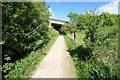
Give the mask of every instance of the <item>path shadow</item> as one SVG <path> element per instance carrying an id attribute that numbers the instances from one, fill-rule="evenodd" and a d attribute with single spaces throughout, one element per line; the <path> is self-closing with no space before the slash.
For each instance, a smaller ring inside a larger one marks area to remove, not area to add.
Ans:
<path id="1" fill-rule="evenodd" d="M 27 50 L 27 49 L 20 52 L 21 51 L 17 51 L 17 49 L 16 49 L 13 47 L 14 48 L 6 46 L 3 45 L 3 47 L 2 52 L 5 53 L 1 55 L 3 56 L 2 60 L 3 58 L 2 62 L 3 64 L 7 62 L 9 63 L 13 63 L 18 60 L 20 60 L 28 56 L 29 56 L 29 53 L 30 55 L 32 51 L 36 51 L 40 49 L 42 49 L 43 46 L 49 42 L 45 42 L 47 43 L 43 43 L 37 46 L 36 49 L 31 49 Z M 10 59 L 9 61 L 4 60 L 4 56 L 7 55 L 11 58 Z M 20 48 L 22 47 L 17 47 Z"/>
<path id="2" fill-rule="evenodd" d="M 81 64 L 80 65 L 78 60 L 83 61 L 88 64 L 89 62 L 89 65 L 87 66 L 89 66 L 87 71 L 86 73 L 86 75 L 88 71 L 89 75 L 88 78 L 91 79 L 96 80 L 100 80 L 101 79 L 106 80 L 110 79 L 111 80 L 111 79 L 116 80 L 118 80 L 119 77 L 117 76 L 119 75 L 117 71 L 114 75 L 112 74 L 111 74 L 110 70 L 111 72 L 111 68 L 107 65 L 102 62 L 99 61 L 94 58 L 92 52 L 94 51 L 92 49 L 88 47 L 83 47 L 85 46 L 81 45 L 77 47 L 76 48 L 71 50 L 69 48 L 68 51 L 69 51 L 71 56 L 74 57 L 80 58 L 76 61 L 78 61 L 77 65 L 78 63 L 79 65 L 76 66 L 83 65 L 81 66 L 86 67 L 85 64 Z M 83 70 L 84 72 L 84 68 L 82 68 Z M 100 75 L 101 74 L 103 75 Z"/>
<path id="3" fill-rule="evenodd" d="M 70 50 L 68 48 L 68 53 L 69 51 L 71 56 L 76 56 L 80 59 L 82 60 L 86 60 L 90 58 L 92 55 L 92 49 L 88 47 L 83 47 L 85 46 L 81 45 L 75 48 L 76 49 Z"/>

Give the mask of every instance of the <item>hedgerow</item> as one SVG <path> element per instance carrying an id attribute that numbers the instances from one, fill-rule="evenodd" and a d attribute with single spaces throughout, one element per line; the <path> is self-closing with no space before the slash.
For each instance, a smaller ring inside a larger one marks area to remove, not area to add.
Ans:
<path id="1" fill-rule="evenodd" d="M 45 48 L 45 47 L 50 40 L 54 40 L 51 38 L 57 35 L 56 32 L 52 30 L 54 34 L 51 33 L 48 28 L 49 24 L 48 17 L 49 19 L 50 14 L 45 2 L 35 3 L 37 2 L 3 2 L 2 5 L 2 43 L 1 41 L 2 46 L 3 50 L 2 48 L 3 64 L 3 73 L 2 75 L 6 78 L 12 78 L 27 77 L 28 73 L 35 67 L 30 65 L 36 65 L 39 60 L 42 58 L 38 57 L 43 55 L 45 51 L 43 49 L 47 50 Z M 53 34 L 50 36 L 48 35 Z M 35 62 L 33 61 L 36 60 Z M 38 50 L 40 51 L 37 51 Z"/>
<path id="2" fill-rule="evenodd" d="M 12 58 L 10 59 L 14 59 L 14 60 L 18 58 L 17 56 L 22 56 L 26 55 L 26 52 L 30 51 L 35 50 L 39 47 L 41 47 L 43 43 L 45 43 L 50 39 L 46 36 L 48 36 L 48 22 L 49 12 L 47 8 L 45 3 L 29 3 L 20 2 L 22 3 L 16 2 L 9 2 L 11 3 L 4 2 L 6 3 L 2 3 L 2 17 L 3 15 L 2 22 L 3 22 L 2 25 L 3 29 L 2 31 L 3 49 L 3 56 L 8 56 Z M 38 43 L 36 45 L 36 42 L 40 42 Z"/>
<path id="3" fill-rule="evenodd" d="M 78 26 L 79 28 L 77 29 L 81 29 L 84 31 L 85 35 L 84 40 L 85 44 L 80 44 L 75 47 L 70 47 L 75 45 L 73 44 L 76 44 L 76 42 L 72 41 L 72 44 L 70 40 L 66 40 L 71 38 L 65 38 L 68 46 L 68 50 L 73 58 L 76 68 L 76 72 L 78 76 L 78 78 L 86 78 L 103 79 L 109 79 L 107 78 L 114 79 L 119 79 L 120 71 L 118 52 L 118 19 L 118 15 L 113 14 L 103 13 L 99 15 L 94 14 L 94 12 L 90 12 L 92 13 L 87 13 L 79 16 L 77 19 L 79 26 Z"/>
<path id="4" fill-rule="evenodd" d="M 50 27 L 49 32 L 50 36 L 49 34 L 50 39 L 48 43 L 41 48 L 38 49 L 38 50 L 30 52 L 30 54 L 24 58 L 19 60 L 17 60 L 13 63 L 10 63 L 3 66 L 8 70 L 6 74 L 5 73 L 4 78 L 30 78 L 33 73 L 34 75 L 34 72 L 37 67 L 38 65 L 39 67 L 39 64 L 43 59 L 48 52 L 48 51 L 55 41 L 59 34 L 57 31 L 51 28 Z M 10 69 L 7 69 L 8 68 Z"/>

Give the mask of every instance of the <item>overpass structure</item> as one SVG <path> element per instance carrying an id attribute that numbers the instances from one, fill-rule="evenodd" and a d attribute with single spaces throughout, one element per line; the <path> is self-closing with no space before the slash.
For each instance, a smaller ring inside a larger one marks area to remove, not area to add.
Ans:
<path id="1" fill-rule="evenodd" d="M 67 22 L 67 21 L 57 19 L 49 18 L 49 27 L 52 27 L 58 31 L 60 30 L 61 26 Z"/>

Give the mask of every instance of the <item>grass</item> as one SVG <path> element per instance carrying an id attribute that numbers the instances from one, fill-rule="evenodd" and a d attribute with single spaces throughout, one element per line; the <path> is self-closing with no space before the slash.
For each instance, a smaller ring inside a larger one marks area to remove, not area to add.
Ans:
<path id="1" fill-rule="evenodd" d="M 88 56 L 90 56 L 85 52 L 87 51 L 88 53 L 89 48 L 86 48 L 81 45 L 80 47 L 80 44 L 77 42 L 76 42 L 72 39 L 67 36 L 63 36 L 65 37 L 65 41 L 68 48 L 68 51 L 73 59 L 76 70 L 77 77 L 80 78 L 86 78 L 84 77 L 89 78 L 85 76 L 89 76 L 88 67 L 89 64 L 88 61 L 85 61 L 85 57 Z M 79 33 L 79 35 L 81 34 L 83 33 Z"/>
<path id="2" fill-rule="evenodd" d="M 83 41 L 85 36 L 85 32 L 84 31 L 80 31 L 76 33 L 76 42 L 82 45 L 83 43 L 84 45 L 84 41 Z M 73 34 L 69 34 L 68 36 L 72 39 L 74 39 L 73 36 Z"/>
<path id="3" fill-rule="evenodd" d="M 81 31 L 76 34 L 77 38 L 77 40 L 76 40 L 78 43 L 82 45 L 83 44 L 84 46 L 84 41 L 83 41 L 85 36 L 85 32 L 83 31 Z"/>
<path id="4" fill-rule="evenodd" d="M 47 45 L 43 45 L 45 46 L 41 49 L 36 50 L 38 51 L 32 51 L 29 55 L 24 58 L 20 60 L 18 60 L 15 62 L 10 64 L 11 66 L 10 71 L 3 77 L 8 78 L 28 78 L 32 75 L 34 71 L 37 67 L 38 65 L 42 60 L 48 52 L 49 50 L 52 46 L 59 34 L 58 32 L 51 28 L 49 31 L 50 36 L 50 40 L 48 44 Z"/>
<path id="5" fill-rule="evenodd" d="M 67 36 L 64 36 L 66 44 L 68 48 L 68 50 L 71 50 L 76 48 L 79 44 L 77 42 L 73 42 L 75 41 Z"/>
<path id="6" fill-rule="evenodd" d="M 73 58 L 74 64 L 76 68 L 77 77 L 79 78 L 83 78 L 85 79 L 89 78 L 100 79 L 105 78 L 103 79 L 107 78 L 106 79 L 108 78 L 117 80 L 119 77 L 120 79 L 119 74 L 120 74 L 119 71 L 117 64 L 116 64 L 118 60 L 116 59 L 118 58 L 117 55 L 117 44 L 118 42 L 115 34 L 112 38 L 109 35 L 111 42 L 110 40 L 109 46 L 104 45 L 102 44 L 99 46 L 95 46 L 94 49 L 89 48 L 83 45 L 86 45 L 84 44 L 77 43 L 83 41 L 84 35 L 85 37 L 84 32 L 80 32 L 78 33 L 77 34 L 77 42 L 76 42 L 67 36 L 65 36 L 65 41 L 68 48 L 68 50 L 72 58 Z M 102 36 L 100 37 L 107 36 L 102 34 L 103 33 L 112 33 L 114 28 L 116 27 L 114 25 L 113 27 L 109 27 L 99 28 L 101 35 L 100 33 L 99 37 Z M 103 41 L 107 41 L 106 39 Z M 95 54 L 97 55 L 92 55 Z M 107 55 L 107 59 L 106 57 Z"/>
<path id="7" fill-rule="evenodd" d="M 77 38 L 78 42 L 79 40 L 83 40 L 85 36 L 85 32 L 83 31 L 81 31 L 77 33 Z"/>

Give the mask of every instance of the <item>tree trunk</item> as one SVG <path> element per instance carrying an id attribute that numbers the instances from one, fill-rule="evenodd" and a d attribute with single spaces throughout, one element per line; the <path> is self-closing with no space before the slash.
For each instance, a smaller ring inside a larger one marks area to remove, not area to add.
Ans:
<path id="1" fill-rule="evenodd" d="M 74 31 L 74 41 L 76 41 L 76 33 Z"/>
<path id="2" fill-rule="evenodd" d="M 74 31 L 74 41 L 76 41 L 76 33 Z M 76 44 L 74 44 L 74 45 L 76 49 Z"/>

